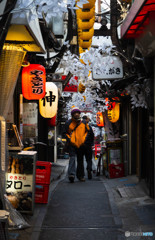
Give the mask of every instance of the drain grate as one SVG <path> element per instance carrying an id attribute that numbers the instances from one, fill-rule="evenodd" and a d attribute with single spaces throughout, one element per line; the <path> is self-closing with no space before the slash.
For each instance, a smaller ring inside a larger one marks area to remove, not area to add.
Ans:
<path id="1" fill-rule="evenodd" d="M 118 191 L 121 196 L 121 197 L 126 198 L 133 198 L 144 197 L 146 194 L 137 186 L 132 186 L 127 184 L 128 186 L 117 188 Z"/>

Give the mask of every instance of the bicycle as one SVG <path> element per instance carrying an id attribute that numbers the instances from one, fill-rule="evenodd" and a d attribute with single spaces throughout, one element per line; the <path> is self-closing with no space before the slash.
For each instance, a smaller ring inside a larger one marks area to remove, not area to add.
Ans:
<path id="1" fill-rule="evenodd" d="M 102 145 L 101 146 L 101 150 L 99 155 L 98 158 L 97 171 L 96 176 L 100 176 L 101 174 L 101 167 L 103 167 L 102 171 L 103 171 L 104 174 L 103 158 L 104 154 L 106 154 L 106 147 Z"/>

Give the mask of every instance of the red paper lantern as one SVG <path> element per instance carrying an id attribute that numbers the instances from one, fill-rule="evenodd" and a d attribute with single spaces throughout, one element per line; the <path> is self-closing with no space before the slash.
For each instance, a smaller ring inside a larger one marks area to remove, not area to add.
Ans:
<path id="1" fill-rule="evenodd" d="M 56 115 L 50 119 L 48 119 L 48 126 L 56 126 L 56 119 L 57 115 Z"/>
<path id="2" fill-rule="evenodd" d="M 42 99 L 45 95 L 45 90 L 46 74 L 45 69 L 42 65 L 38 64 L 31 64 L 27 67 L 24 67 L 22 71 L 22 91 L 24 98 L 28 99 L 29 100 L 37 100 Z"/>
<path id="3" fill-rule="evenodd" d="M 102 127 L 104 126 L 104 122 L 103 115 L 101 112 L 97 112 L 96 117 L 96 122 L 97 126 Z"/>

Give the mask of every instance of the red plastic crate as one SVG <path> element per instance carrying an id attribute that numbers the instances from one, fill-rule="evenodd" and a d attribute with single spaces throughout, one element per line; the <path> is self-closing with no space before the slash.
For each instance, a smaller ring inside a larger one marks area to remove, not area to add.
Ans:
<path id="1" fill-rule="evenodd" d="M 49 186 L 48 184 L 46 185 L 36 185 L 35 194 L 35 203 L 48 203 Z"/>
<path id="2" fill-rule="evenodd" d="M 36 183 L 39 184 L 37 183 L 42 184 L 50 184 L 51 169 L 52 163 L 50 162 L 41 161 L 37 161 L 36 164 Z"/>
<path id="3" fill-rule="evenodd" d="M 116 165 L 114 164 L 109 164 L 109 178 L 117 178 L 124 177 L 124 165 L 125 164 L 121 163 Z"/>

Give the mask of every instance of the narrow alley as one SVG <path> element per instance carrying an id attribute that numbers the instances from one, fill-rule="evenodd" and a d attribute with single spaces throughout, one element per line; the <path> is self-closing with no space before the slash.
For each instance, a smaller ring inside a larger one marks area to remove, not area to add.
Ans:
<path id="1" fill-rule="evenodd" d="M 155 4 L 155 0 L 4 0 L 0 0 L 0 240 L 155 240 L 155 129 Z"/>

